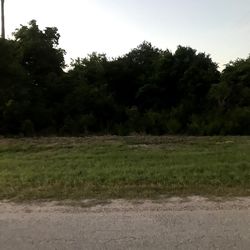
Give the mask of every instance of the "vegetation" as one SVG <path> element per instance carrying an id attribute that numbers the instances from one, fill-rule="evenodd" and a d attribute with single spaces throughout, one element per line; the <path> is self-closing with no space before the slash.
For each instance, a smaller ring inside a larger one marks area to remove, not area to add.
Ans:
<path id="1" fill-rule="evenodd" d="M 216 195 L 237 196 L 250 194 L 250 137 L 154 137 L 146 136 L 112 137 L 58 138 L 20 139 L 0 139 L 0 199 L 30 200 L 35 199 L 57 199 L 112 198 L 154 198 L 162 195 L 166 196 L 175 195 Z"/>
<path id="2" fill-rule="evenodd" d="M 65 73 L 64 50 L 59 47 L 59 40 L 60 36 L 56 28 L 47 28 L 41 31 L 34 19 L 26 26 L 22 26 L 15 31 L 13 40 L 0 39 L 0 135 L 22 135 L 26 136 L 39 135 L 68 135 L 105 134 L 127 135 L 133 133 L 139 133 L 159 135 L 164 134 L 217 135 L 250 135 L 250 58 L 230 62 L 222 72 L 218 71 L 217 65 L 206 53 L 199 53 L 192 48 L 179 46 L 175 52 L 161 50 L 154 47 L 148 42 L 144 42 L 124 56 L 110 60 L 104 55 L 94 53 L 85 58 L 79 58 L 73 61 L 69 70 Z"/>

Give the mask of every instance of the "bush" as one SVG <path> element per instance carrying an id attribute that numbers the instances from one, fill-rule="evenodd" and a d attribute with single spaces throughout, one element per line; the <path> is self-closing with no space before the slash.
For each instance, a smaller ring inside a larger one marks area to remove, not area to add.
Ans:
<path id="1" fill-rule="evenodd" d="M 21 130 L 25 137 L 26 136 L 31 136 L 31 137 L 35 135 L 35 131 L 33 122 L 30 120 L 29 119 L 25 120 L 22 124 L 22 126 Z"/>
<path id="2" fill-rule="evenodd" d="M 81 115 L 79 119 L 77 124 L 78 130 L 78 131 L 81 135 L 82 133 L 84 134 L 88 134 L 90 132 L 94 131 L 95 129 L 94 130 L 96 123 L 97 123 L 95 118 L 93 114 L 87 114 L 85 115 Z"/>

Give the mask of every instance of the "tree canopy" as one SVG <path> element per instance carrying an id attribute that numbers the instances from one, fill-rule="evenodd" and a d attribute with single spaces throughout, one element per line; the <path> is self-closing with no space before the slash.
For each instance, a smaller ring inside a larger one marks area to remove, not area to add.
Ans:
<path id="1" fill-rule="evenodd" d="M 46 135 L 50 134 L 65 135 L 103 134 L 105 133 L 125 135 L 131 133 L 168 134 L 197 134 L 202 135 L 225 134 L 250 134 L 250 57 L 246 59 L 241 59 L 228 63 L 222 72 L 218 71 L 218 66 L 208 54 L 197 52 L 194 48 L 180 46 L 174 51 L 158 49 L 150 43 L 145 41 L 136 48 L 124 55 L 110 60 L 103 54 L 93 53 L 86 57 L 73 60 L 69 69 L 65 72 L 64 50 L 59 47 L 60 35 L 56 27 L 49 27 L 41 30 L 33 19 L 27 26 L 22 26 L 15 31 L 13 40 L 0 39 L 0 134 L 7 135 Z"/>

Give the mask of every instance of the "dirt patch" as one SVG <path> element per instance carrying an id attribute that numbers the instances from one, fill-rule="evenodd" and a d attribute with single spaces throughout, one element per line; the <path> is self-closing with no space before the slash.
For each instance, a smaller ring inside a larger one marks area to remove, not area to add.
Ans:
<path id="1" fill-rule="evenodd" d="M 95 213 L 104 212 L 124 212 L 133 211 L 137 212 L 148 211 L 184 211 L 207 210 L 250 210 L 250 197 L 243 197 L 233 198 L 229 200 L 225 200 L 224 198 L 217 197 L 212 199 L 198 196 L 192 196 L 184 198 L 175 197 L 158 200 L 84 200 L 76 202 L 68 201 L 59 202 L 55 201 L 51 202 L 39 202 L 19 203 L 15 203 L 6 201 L 0 203 L 0 213 L 15 213 L 19 212 L 30 213 L 49 213 L 53 212 L 64 213 L 78 213 L 91 212 Z"/>

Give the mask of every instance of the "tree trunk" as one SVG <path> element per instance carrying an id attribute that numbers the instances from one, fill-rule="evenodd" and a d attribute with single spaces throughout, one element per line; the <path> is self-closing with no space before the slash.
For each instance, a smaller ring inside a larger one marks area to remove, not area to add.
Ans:
<path id="1" fill-rule="evenodd" d="M 1 0 L 1 16 L 2 30 L 1 35 L 4 40 L 5 38 L 5 23 L 4 8 L 4 0 Z"/>

